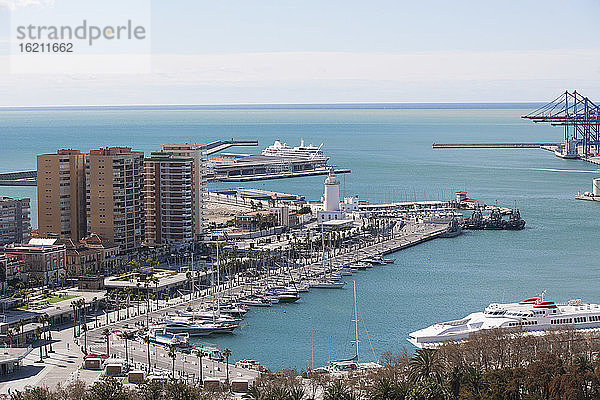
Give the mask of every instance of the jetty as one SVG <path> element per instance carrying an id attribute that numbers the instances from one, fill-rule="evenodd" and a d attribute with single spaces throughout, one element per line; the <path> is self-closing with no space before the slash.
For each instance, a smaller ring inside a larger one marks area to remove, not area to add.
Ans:
<path id="1" fill-rule="evenodd" d="M 545 142 L 536 142 L 534 143 L 527 142 L 523 143 L 433 143 L 432 146 L 433 149 L 440 149 L 463 148 L 530 148 L 558 147 L 561 143 Z"/>

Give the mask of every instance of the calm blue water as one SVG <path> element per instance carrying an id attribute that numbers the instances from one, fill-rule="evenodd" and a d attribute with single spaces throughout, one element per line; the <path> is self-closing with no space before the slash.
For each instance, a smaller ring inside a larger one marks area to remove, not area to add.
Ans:
<path id="1" fill-rule="evenodd" d="M 463 189 L 485 202 L 512 206 L 516 202 L 528 224 L 522 232 L 468 232 L 458 238 L 437 240 L 398 253 L 396 263 L 356 274 L 361 314 L 377 357 L 384 351 L 398 351 L 411 345 L 405 340 L 408 333 L 433 323 L 463 316 L 494 301 L 509 301 L 535 295 L 545 288 L 553 298 L 563 301 L 574 297 L 600 303 L 598 292 L 600 249 L 597 245 L 600 204 L 574 201 L 576 191 L 590 190 L 596 167 L 581 161 L 560 160 L 544 150 L 432 150 L 432 142 L 560 141 L 562 130 L 533 124 L 518 117 L 529 109 L 516 106 L 506 109 L 325 109 L 165 110 L 5 111 L 0 113 L 0 135 L 4 149 L 0 161 L 0 171 L 35 169 L 35 155 L 67 146 L 84 150 L 109 145 L 128 145 L 147 152 L 158 149 L 161 143 L 187 141 L 203 142 L 226 138 L 259 139 L 261 149 L 279 138 L 294 145 L 302 138 L 317 145 L 323 141 L 333 163 L 353 170 L 342 179 L 342 191 L 375 201 L 447 197 L 454 190 Z M 353 355 L 352 295 L 351 283 L 346 290 L 310 292 L 295 304 L 251 311 L 246 318 L 248 325 L 233 336 L 210 341 L 233 351 L 233 358 L 256 358 L 275 370 L 284 367 L 305 368 L 311 356 L 311 336 L 314 341 L 314 366 L 328 362 L 330 336 L 332 359 Z M 297 179 L 250 183 L 245 186 L 302 194 L 314 200 L 321 196 L 323 176 Z M 0 188 L 0 194 L 36 197 L 34 188 Z M 361 356 L 365 361 L 373 357 L 365 331 L 361 329 Z M 252 147 L 239 151 L 252 152 Z"/>

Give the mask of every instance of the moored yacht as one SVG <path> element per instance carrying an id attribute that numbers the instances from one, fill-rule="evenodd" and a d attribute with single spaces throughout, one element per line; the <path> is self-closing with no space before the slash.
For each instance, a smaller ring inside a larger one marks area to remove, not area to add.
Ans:
<path id="1" fill-rule="evenodd" d="M 238 327 L 238 324 L 232 323 L 216 323 L 204 321 L 200 321 L 185 317 L 170 317 L 164 320 L 164 327 L 165 331 L 173 333 L 187 333 L 192 336 L 205 336 L 213 334 L 222 333 L 228 334 L 233 332 L 234 329 Z"/>
<path id="2" fill-rule="evenodd" d="M 537 297 L 528 298 L 517 303 L 500 304 L 493 303 L 486 307 L 484 311 L 472 313 L 462 319 L 434 324 L 426 328 L 410 333 L 408 341 L 420 348 L 429 348 L 438 346 L 444 343 L 464 340 L 474 333 L 490 329 L 498 328 L 523 332 L 539 331 L 541 333 L 555 329 L 600 329 L 600 305 L 596 304 L 584 303 L 579 299 L 570 301 L 565 304 L 558 304 L 553 301 L 545 301 L 543 294 Z"/>

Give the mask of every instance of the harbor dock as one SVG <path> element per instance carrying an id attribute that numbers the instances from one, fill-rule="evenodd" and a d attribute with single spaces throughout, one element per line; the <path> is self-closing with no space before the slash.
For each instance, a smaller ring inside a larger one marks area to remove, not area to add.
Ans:
<path id="1" fill-rule="evenodd" d="M 95 327 L 93 322 L 88 322 L 87 341 L 92 351 L 102 353 L 106 347 L 106 339 L 103 335 L 104 329 L 109 326 L 114 335 L 128 329 L 144 326 L 147 320 L 159 321 L 166 315 L 182 311 L 188 307 L 197 308 L 210 302 L 213 297 L 222 298 L 239 296 L 249 284 L 257 286 L 266 284 L 269 279 L 277 279 L 277 274 L 255 278 L 240 274 L 235 278 L 212 289 L 203 289 L 192 295 L 184 294 L 164 303 L 164 307 L 149 312 L 148 317 L 144 311 L 146 305 L 141 303 L 142 311 L 136 315 L 132 306 L 132 318 L 115 319 L 115 311 L 110 312 L 110 324 Z M 337 268 L 349 263 L 393 253 L 442 236 L 447 230 L 446 224 L 426 223 L 409 223 L 391 234 L 391 237 L 370 243 L 363 247 L 355 248 L 327 258 L 327 268 Z M 175 367 L 178 378 L 192 382 L 198 378 L 199 361 L 193 352 L 189 354 L 178 354 Z M 153 368 L 166 374 L 172 369 L 172 360 L 167 356 L 168 348 L 152 345 L 150 360 Z M 300 265 L 285 268 L 278 274 L 282 277 L 323 274 L 323 262 L 318 260 L 307 265 Z M 145 370 L 148 358 L 146 346 L 140 341 L 131 343 L 129 347 L 130 363 Z M 204 378 L 224 378 L 226 371 L 225 363 L 206 359 L 203 364 Z M 231 377 L 246 379 L 250 382 L 258 376 L 259 372 L 235 367 L 231 364 L 229 368 Z M 111 346 L 112 354 L 124 358 L 125 350 L 120 340 L 114 340 Z M 103 321 L 105 317 L 100 317 L 99 321 Z"/>
<path id="2" fill-rule="evenodd" d="M 557 147 L 561 144 L 557 143 L 540 142 L 538 143 L 433 143 L 432 146 L 433 149 L 440 149 L 463 148 L 536 148 L 553 147 Z"/>

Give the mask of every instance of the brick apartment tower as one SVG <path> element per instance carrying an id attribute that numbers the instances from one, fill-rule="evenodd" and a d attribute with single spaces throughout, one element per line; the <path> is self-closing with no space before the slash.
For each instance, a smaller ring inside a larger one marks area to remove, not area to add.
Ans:
<path id="1" fill-rule="evenodd" d="M 193 197 L 193 158 L 176 157 L 169 153 L 161 152 L 152 152 L 151 157 L 144 159 L 145 180 L 144 203 L 146 227 L 145 228 L 145 239 L 148 244 L 171 244 L 179 246 L 191 243 L 194 239 L 193 210 L 194 206 Z"/>
<path id="2" fill-rule="evenodd" d="M 87 157 L 86 166 L 87 218 L 87 230 L 97 234 L 104 240 L 115 243 L 124 251 L 139 248 L 144 240 L 144 199 L 143 195 L 144 183 L 143 170 L 144 152 L 133 151 L 128 147 L 110 147 L 96 150 L 91 150 Z"/>
<path id="3" fill-rule="evenodd" d="M 165 144 L 161 145 L 163 151 L 173 154 L 174 157 L 183 158 L 191 158 L 193 163 L 192 174 L 192 198 L 193 202 L 192 217 L 194 230 L 195 240 L 201 240 L 203 233 L 203 200 L 205 188 L 205 182 L 206 150 L 206 146 L 201 144 Z"/>
<path id="4" fill-rule="evenodd" d="M 85 164 L 86 156 L 78 150 L 66 149 L 59 151 L 55 154 L 45 154 L 37 156 L 37 185 L 38 207 L 38 232 L 41 237 L 55 236 L 62 238 L 69 238 L 76 241 L 86 236 L 86 228 Z"/>

